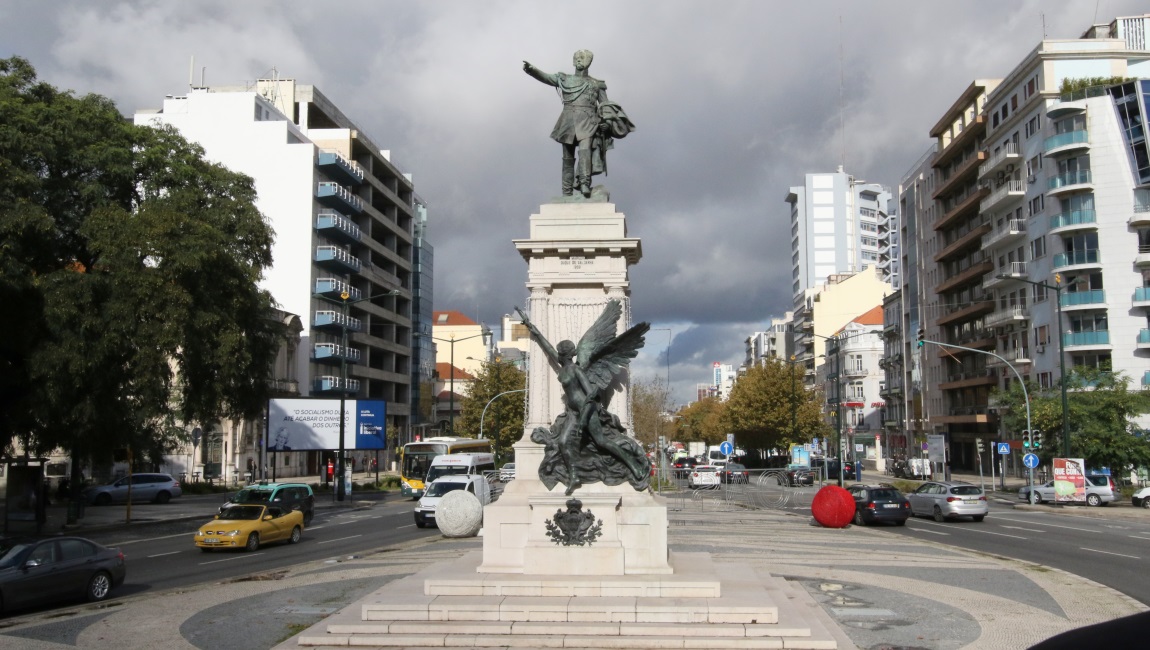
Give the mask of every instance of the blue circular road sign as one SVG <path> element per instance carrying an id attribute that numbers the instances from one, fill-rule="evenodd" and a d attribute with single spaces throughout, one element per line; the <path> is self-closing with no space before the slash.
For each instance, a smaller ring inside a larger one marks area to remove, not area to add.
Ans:
<path id="1" fill-rule="evenodd" d="M 1028 453 L 1023 456 L 1023 462 L 1025 467 L 1032 469 L 1038 467 L 1039 463 L 1039 459 L 1037 455 L 1032 453 Z"/>
<path id="2" fill-rule="evenodd" d="M 724 441 L 719 445 L 719 449 L 722 454 L 729 456 L 733 453 L 733 446 L 730 442 Z"/>

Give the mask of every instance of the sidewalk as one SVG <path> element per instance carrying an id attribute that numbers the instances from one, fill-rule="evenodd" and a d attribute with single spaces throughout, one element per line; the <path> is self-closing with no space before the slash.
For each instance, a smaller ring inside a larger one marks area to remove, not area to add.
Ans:
<path id="1" fill-rule="evenodd" d="M 709 552 L 720 562 L 743 564 L 789 579 L 808 591 L 858 648 L 901 647 L 946 650 L 960 648 L 1006 650 L 1027 647 L 1057 633 L 1147 610 L 1145 606 L 1095 582 L 1047 567 L 968 552 L 875 527 L 827 529 L 811 525 L 809 516 L 778 510 L 748 508 L 724 502 L 692 499 L 682 510 L 671 500 L 669 540 L 672 552 Z M 31 649 L 164 647 L 170 649 L 210 647 L 214 650 L 295 649 L 297 634 L 316 636 L 327 618 L 341 611 L 356 612 L 358 604 L 393 581 L 435 563 L 452 560 L 482 547 L 481 538 L 453 539 L 435 536 L 353 557 L 327 557 L 317 544 L 315 561 L 265 574 L 244 575 L 241 568 L 233 580 L 168 591 L 151 591 L 114 598 L 106 603 L 0 619 L 0 645 Z M 180 518 L 202 518 L 219 506 L 218 495 L 183 497 L 165 505 L 133 506 L 143 520 L 175 521 Z M 90 509 L 80 533 L 100 519 L 107 526 L 122 526 L 123 506 Z M 392 494 L 372 508 L 407 508 L 411 503 Z M 1108 515 L 1118 514 L 1113 507 L 1082 509 Z M 320 497 L 316 507 L 337 507 L 340 503 Z M 368 504 L 354 499 L 342 504 L 363 507 Z M 242 563 L 243 554 L 221 558 Z M 865 475 L 864 480 L 878 482 L 881 477 Z M 1140 509 L 1126 508 L 1131 514 L 1144 515 Z"/>

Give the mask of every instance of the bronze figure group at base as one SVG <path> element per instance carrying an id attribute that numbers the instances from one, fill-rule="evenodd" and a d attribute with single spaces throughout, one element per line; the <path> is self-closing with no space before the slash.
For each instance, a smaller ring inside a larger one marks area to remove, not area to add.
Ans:
<path id="1" fill-rule="evenodd" d="M 639 323 L 616 337 L 615 333 L 622 310 L 619 300 L 611 300 L 593 325 L 583 336 L 577 346 L 569 340 L 564 340 L 554 347 L 521 310 L 517 310 L 523 322 L 554 368 L 563 391 L 564 410 L 550 427 L 537 427 L 531 434 L 532 441 L 545 446 L 544 459 L 539 469 L 539 479 L 550 489 L 559 483 L 565 484 L 568 496 L 584 483 L 597 482 L 612 486 L 627 482 L 637 490 L 645 490 L 649 484 L 651 465 L 642 447 L 625 429 L 617 416 L 608 410 L 609 401 L 615 390 L 617 376 L 644 345 L 644 335 L 650 328 L 649 323 Z"/>

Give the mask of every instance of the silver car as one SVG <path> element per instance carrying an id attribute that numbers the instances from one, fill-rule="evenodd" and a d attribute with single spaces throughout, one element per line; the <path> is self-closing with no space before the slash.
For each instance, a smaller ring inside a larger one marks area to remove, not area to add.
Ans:
<path id="1" fill-rule="evenodd" d="M 1051 480 L 1042 485 L 1024 486 L 1019 490 L 1018 499 L 1022 501 L 1028 501 L 1033 504 L 1040 504 L 1046 502 L 1077 503 L 1084 503 L 1090 506 L 1104 506 L 1116 499 L 1115 495 L 1109 483 L 1108 477 L 1090 475 L 1086 477 L 1084 501 L 1075 500 L 1074 487 L 1073 483 L 1063 482 L 1065 486 L 1059 486 L 1055 480 Z M 1058 495 L 1059 488 L 1069 490 L 1069 494 Z"/>
<path id="2" fill-rule="evenodd" d="M 158 503 L 166 503 L 182 494 L 180 484 L 171 475 L 155 473 L 138 473 L 120 479 L 108 485 L 87 487 L 83 492 L 84 498 L 93 505 L 105 505 L 115 502 L 127 502 L 130 492 L 132 501 L 150 501 Z"/>
<path id="3" fill-rule="evenodd" d="M 906 495 L 911 505 L 911 516 L 931 516 L 937 521 L 962 517 L 970 517 L 977 522 L 982 521 L 988 513 L 988 501 L 981 487 L 969 483 L 929 481 L 924 483 L 916 490 Z"/>

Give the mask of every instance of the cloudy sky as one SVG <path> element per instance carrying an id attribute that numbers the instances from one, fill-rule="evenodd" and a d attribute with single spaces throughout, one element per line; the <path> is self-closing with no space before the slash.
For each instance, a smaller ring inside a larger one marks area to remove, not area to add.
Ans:
<path id="1" fill-rule="evenodd" d="M 573 51 L 593 50 L 592 75 L 608 82 L 609 96 L 623 106 L 638 128 L 612 151 L 606 185 L 618 210 L 627 214 L 629 235 L 642 238 L 644 257 L 631 271 L 633 317 L 655 327 L 635 367 L 635 377 L 671 379 L 676 402 L 692 401 L 695 384 L 709 381 L 712 362 L 742 363 L 744 338 L 790 307 L 787 191 L 809 172 L 832 171 L 840 164 L 857 177 L 894 188 L 930 144 L 928 130 L 972 79 L 1002 77 L 1043 38 L 1077 38 L 1091 23 L 1146 12 L 1145 0 L 921 1 L 733 1 L 619 0 L 574 2 L 441 0 L 311 2 L 210 0 L 157 1 L 5 0 L 0 3 L 0 57 L 25 56 L 49 84 L 113 97 L 124 114 L 160 106 L 164 95 L 185 93 L 191 56 L 209 86 L 240 84 L 277 73 L 320 88 L 410 175 L 430 208 L 435 256 L 435 309 L 457 309 L 492 325 L 526 301 L 526 267 L 510 240 L 528 236 L 528 217 L 559 191 L 560 145 L 547 138 L 561 107 L 553 91 L 522 73 L 523 59 L 549 71 L 570 71 Z"/>

